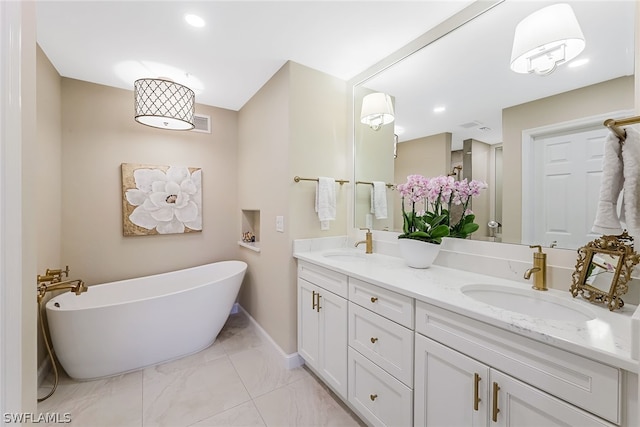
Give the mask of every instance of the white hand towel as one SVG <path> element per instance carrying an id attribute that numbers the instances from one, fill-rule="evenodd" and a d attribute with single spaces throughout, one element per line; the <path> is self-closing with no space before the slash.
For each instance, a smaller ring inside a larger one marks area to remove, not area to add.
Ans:
<path id="1" fill-rule="evenodd" d="M 619 139 L 612 133 L 607 136 L 604 146 L 604 152 L 602 176 L 598 206 L 592 232 L 607 235 L 618 235 L 622 233 L 620 221 L 616 208 L 618 199 L 623 187 L 624 180 L 623 171 L 622 151 Z"/>
<path id="2" fill-rule="evenodd" d="M 336 216 L 336 202 L 335 179 L 326 177 L 319 177 L 316 189 L 316 197 L 315 210 L 317 213 L 320 221 L 326 221 L 335 220 Z"/>
<path id="3" fill-rule="evenodd" d="M 622 154 L 624 181 L 623 187 L 624 191 L 624 199 L 623 204 L 624 220 L 629 235 L 633 237 L 640 237 L 640 134 L 635 128 L 626 127 L 626 139 L 622 147 Z"/>
<path id="4" fill-rule="evenodd" d="M 376 219 L 387 219 L 387 204 L 386 183 L 379 181 L 373 181 L 372 185 L 371 196 L 371 212 L 375 215 Z"/>

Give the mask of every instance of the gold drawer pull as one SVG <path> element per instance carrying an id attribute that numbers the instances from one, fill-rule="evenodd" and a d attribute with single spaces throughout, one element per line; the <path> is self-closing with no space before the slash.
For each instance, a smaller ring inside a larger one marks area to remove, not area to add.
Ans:
<path id="1" fill-rule="evenodd" d="M 474 411 L 478 411 L 479 407 L 479 403 L 481 400 L 479 396 L 479 383 L 481 379 L 481 378 L 478 373 L 474 373 Z"/>
<path id="2" fill-rule="evenodd" d="M 378 396 L 377 394 L 371 394 L 370 397 L 371 401 L 375 401 Z"/>
<path id="3" fill-rule="evenodd" d="M 316 308 L 316 292 L 314 291 L 312 291 L 312 310 L 315 310 Z"/>
<path id="4" fill-rule="evenodd" d="M 316 310 L 319 314 L 319 312 L 322 307 L 320 305 L 320 300 L 321 296 L 318 292 L 317 294 L 317 299 Z"/>
<path id="5" fill-rule="evenodd" d="M 496 382 L 493 382 L 493 401 L 492 414 L 492 418 L 493 422 L 497 422 L 497 416 L 500 411 L 498 407 L 498 392 L 500 388 Z"/>
<path id="6" fill-rule="evenodd" d="M 379 299 L 376 297 L 371 297 L 371 302 L 374 303 Z"/>
<path id="7" fill-rule="evenodd" d="M 375 344 L 378 340 L 378 338 L 377 337 L 373 337 L 370 339 L 371 343 Z"/>

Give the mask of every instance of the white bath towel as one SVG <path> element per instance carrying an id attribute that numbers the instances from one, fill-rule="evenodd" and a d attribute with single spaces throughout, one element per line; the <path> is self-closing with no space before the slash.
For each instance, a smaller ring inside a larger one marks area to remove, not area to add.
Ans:
<path id="1" fill-rule="evenodd" d="M 376 219 L 387 219 L 387 204 L 386 183 L 379 181 L 373 181 L 372 185 L 371 194 L 371 213 L 374 214 Z"/>
<path id="2" fill-rule="evenodd" d="M 598 206 L 592 232 L 605 235 L 618 235 L 622 233 L 620 218 L 617 212 L 617 202 L 624 183 L 622 152 L 622 147 L 618 138 L 615 134 L 610 133 L 607 138 L 604 144 L 604 152 L 602 176 Z"/>
<path id="3" fill-rule="evenodd" d="M 315 210 L 317 213 L 320 221 L 326 221 L 335 220 L 336 216 L 336 202 L 335 179 L 327 177 L 319 177 L 316 189 L 316 193 Z"/>
<path id="4" fill-rule="evenodd" d="M 640 236 L 640 132 L 633 128 L 627 126 L 626 130 L 626 139 L 622 147 L 622 155 L 624 182 L 623 187 L 624 191 L 623 208 L 624 216 L 621 217 L 621 221 L 625 224 L 629 235 L 636 238 Z"/>

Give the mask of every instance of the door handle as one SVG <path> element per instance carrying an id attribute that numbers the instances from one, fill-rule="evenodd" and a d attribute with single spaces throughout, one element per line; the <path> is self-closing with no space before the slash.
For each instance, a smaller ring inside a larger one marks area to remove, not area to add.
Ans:
<path id="1" fill-rule="evenodd" d="M 498 407 L 498 392 L 500 388 L 496 382 L 493 382 L 493 393 L 492 418 L 493 422 L 497 422 L 497 416 L 500 411 Z"/>
<path id="2" fill-rule="evenodd" d="M 476 373 L 474 373 L 474 411 L 478 411 L 479 407 L 479 403 L 481 400 L 479 396 L 479 382 L 481 381 L 481 377 Z"/>

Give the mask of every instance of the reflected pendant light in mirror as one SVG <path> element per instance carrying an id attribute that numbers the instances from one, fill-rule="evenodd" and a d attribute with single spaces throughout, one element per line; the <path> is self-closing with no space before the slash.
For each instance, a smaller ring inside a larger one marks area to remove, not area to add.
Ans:
<path id="1" fill-rule="evenodd" d="M 394 110 L 391 98 L 388 94 L 378 92 L 369 94 L 363 98 L 361 114 L 361 122 L 367 125 L 372 129 L 377 131 L 384 125 L 394 122 Z"/>
<path id="2" fill-rule="evenodd" d="M 534 73 L 540 75 L 547 75 L 554 71 L 558 65 L 568 62 L 580 54 L 585 49 L 585 39 L 577 19 L 571 6 L 567 4 L 556 4 L 539 10 L 526 17 L 516 26 L 511 58 L 511 69 L 518 73 Z"/>
<path id="3" fill-rule="evenodd" d="M 135 108 L 135 120 L 142 124 L 157 128 L 173 130 L 189 130 L 194 128 L 194 117 L 195 93 L 187 87 L 166 79 L 139 79 L 134 82 Z"/>

